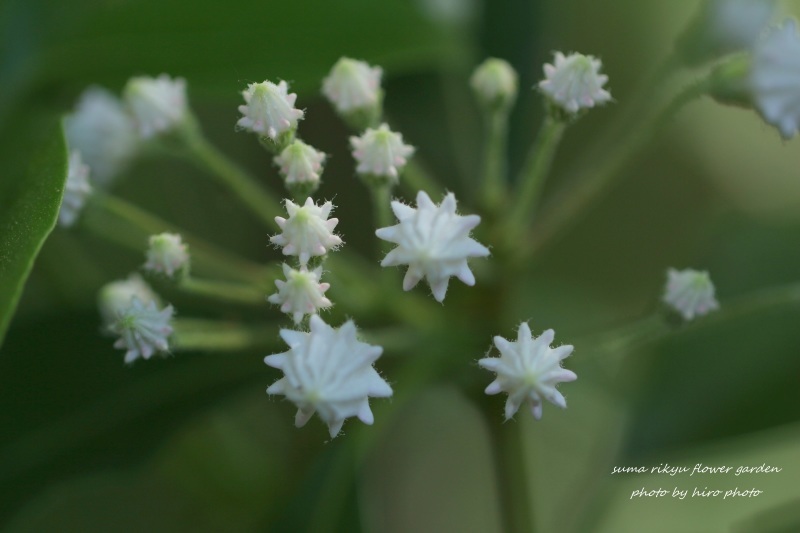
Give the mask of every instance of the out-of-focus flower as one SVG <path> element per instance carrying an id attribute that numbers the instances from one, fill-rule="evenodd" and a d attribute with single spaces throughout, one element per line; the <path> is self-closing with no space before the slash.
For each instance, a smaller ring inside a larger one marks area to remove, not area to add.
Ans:
<path id="1" fill-rule="evenodd" d="M 331 301 L 323 295 L 331 286 L 327 283 L 320 283 L 322 272 L 322 266 L 310 271 L 305 266 L 296 271 L 284 263 L 283 272 L 286 280 L 276 280 L 275 282 L 278 292 L 268 297 L 270 303 L 280 305 L 281 311 L 292 315 L 293 319 L 296 324 L 300 322 L 305 314 L 316 314 L 319 310 L 332 306 Z"/>
<path id="2" fill-rule="evenodd" d="M 275 217 L 276 222 L 283 232 L 270 238 L 271 242 L 283 248 L 283 254 L 298 256 L 301 265 L 306 265 L 311 257 L 325 255 L 328 251 L 337 247 L 342 243 L 341 238 L 332 233 L 338 223 L 338 218 L 328 218 L 333 208 L 333 204 L 329 201 L 318 207 L 311 198 L 307 198 L 304 205 L 300 206 L 286 199 L 286 207 L 289 218 Z"/>
<path id="3" fill-rule="evenodd" d="M 172 332 L 171 322 L 174 312 L 172 305 L 159 310 L 154 301 L 143 303 L 138 297 L 134 296 L 127 307 L 123 307 L 109 327 L 110 332 L 120 336 L 113 347 L 125 350 L 125 363 L 131 363 L 139 358 L 148 359 L 155 353 L 167 352 L 169 348 L 168 339 Z"/>
<path id="4" fill-rule="evenodd" d="M 489 58 L 476 68 L 471 78 L 471 85 L 473 90 L 481 103 L 490 108 L 509 108 L 516 99 L 518 87 L 518 75 L 511 65 L 505 60 L 493 58 Z"/>
<path id="5" fill-rule="evenodd" d="M 119 314 L 131 305 L 131 301 L 135 298 L 145 304 L 153 302 L 160 306 L 160 299 L 150 286 L 145 282 L 139 274 L 134 273 L 129 276 L 128 279 L 111 282 L 103 286 L 99 293 L 98 305 L 105 327 L 109 326 L 116 318 Z"/>
<path id="6" fill-rule="evenodd" d="M 366 62 L 343 57 L 333 67 L 329 74 L 323 81 L 323 87 L 322 91 L 325 96 L 335 107 L 338 112 L 344 114 L 360 109 L 371 108 L 380 104 L 381 94 L 381 86 L 382 68 L 370 66 Z"/>
<path id="7" fill-rule="evenodd" d="M 567 56 L 560 52 L 555 52 L 555 59 L 553 64 L 544 64 L 544 71 L 546 78 L 539 82 L 539 87 L 552 105 L 570 115 L 574 115 L 580 111 L 602 105 L 612 99 L 610 93 L 603 87 L 608 80 L 608 76 L 600 73 L 602 62 L 593 56 L 574 53 Z"/>
<path id="8" fill-rule="evenodd" d="M 678 40 L 678 51 L 688 64 L 695 65 L 712 60 L 733 52 L 750 50 L 756 42 L 775 13 L 776 0 L 706 0 L 701 6 L 698 14 L 685 32 Z"/>
<path id="9" fill-rule="evenodd" d="M 795 136 L 800 128 L 800 35 L 797 28 L 797 22 L 793 19 L 788 19 L 782 26 L 772 29 L 756 46 L 753 53 L 750 82 L 756 107 L 765 121 L 777 128 L 785 140 Z"/>
<path id="10" fill-rule="evenodd" d="M 667 273 L 667 282 L 663 299 L 666 304 L 679 313 L 688 321 L 698 316 L 702 316 L 720 307 L 715 298 L 715 289 L 708 272 L 689 269 L 679 271 L 675 269 L 669 269 Z"/>
<path id="11" fill-rule="evenodd" d="M 356 171 L 363 176 L 370 177 L 379 181 L 387 181 L 394 184 L 398 181 L 399 171 L 406 165 L 407 159 L 415 152 L 413 147 L 403 143 L 402 135 L 390 130 L 387 124 L 382 124 L 378 129 L 368 129 L 359 137 L 354 136 L 349 139 L 353 150 L 353 156 L 357 162 Z"/>
<path id="12" fill-rule="evenodd" d="M 90 168 L 82 162 L 80 151 L 74 150 L 70 153 L 68 171 L 63 197 L 58 219 L 60 225 L 64 227 L 69 227 L 73 225 L 79 216 L 88 197 L 92 191 L 89 180 Z"/>
<path id="13" fill-rule="evenodd" d="M 186 81 L 182 78 L 172 78 L 165 73 L 156 78 L 148 77 L 134 77 L 129 80 L 124 90 L 124 98 L 130 109 L 140 135 L 145 139 L 171 130 L 179 126 L 185 121 L 188 111 L 186 92 Z"/>
<path id="14" fill-rule="evenodd" d="M 430 286 L 436 300 L 442 302 L 445 297 L 450 277 L 455 276 L 468 285 L 473 286 L 476 280 L 467 263 L 467 258 L 489 256 L 489 250 L 469 236 L 471 230 L 480 223 L 480 217 L 476 215 L 463 216 L 456 214 L 456 200 L 452 192 L 446 195 L 441 205 L 436 205 L 425 192 L 419 191 L 416 209 L 395 200 L 390 204 L 399 221 L 398 225 L 378 229 L 375 234 L 382 239 L 399 245 L 387 254 L 381 263 L 382 266 L 409 265 L 403 283 L 403 289 L 409 291 L 424 277 Z"/>
<path id="15" fill-rule="evenodd" d="M 577 379 L 575 372 L 562 368 L 561 361 L 573 353 L 573 345 L 564 345 L 554 348 L 549 347 L 554 339 L 554 331 L 550 328 L 537 337 L 533 337 L 527 322 L 519 325 L 517 342 L 509 341 L 499 336 L 494 337 L 494 342 L 501 355 L 497 358 L 484 358 L 479 361 L 480 366 L 497 374 L 496 378 L 484 391 L 491 395 L 506 391 L 508 395 L 505 407 L 505 418 L 510 419 L 516 413 L 523 402 L 527 403 L 534 417 L 538 420 L 542 415 L 542 402 L 546 400 L 562 408 L 566 408 L 566 399 L 556 388 L 559 382 L 570 382 Z"/>
<path id="16" fill-rule="evenodd" d="M 382 348 L 358 341 L 355 324 L 351 320 L 335 330 L 316 315 L 310 318 L 310 332 L 282 329 L 280 335 L 290 348 L 287 352 L 266 356 L 265 363 L 270 366 L 282 370 L 285 376 L 266 389 L 268 394 L 282 394 L 299 408 L 294 421 L 297 427 L 302 427 L 316 412 L 327 425 L 332 439 L 339 433 L 345 419 L 355 416 L 368 425 L 374 421 L 368 402 L 370 397 L 391 397 L 392 389 L 374 368 L 373 363 L 382 355 Z"/>
<path id="17" fill-rule="evenodd" d="M 162 233 L 163 234 L 154 235 L 149 238 L 149 246 L 146 255 L 146 262 L 144 266 L 145 270 L 156 273 L 163 274 L 170 278 L 174 276 L 176 272 L 182 271 L 188 267 L 189 261 L 189 255 L 186 244 L 182 242 L 182 237 L 178 234 Z"/>
<path id="18" fill-rule="evenodd" d="M 139 139 L 132 120 L 125 111 L 121 102 L 113 95 L 104 89 L 93 87 L 86 90 L 81 96 L 75 110 L 65 121 L 65 130 L 69 148 L 80 152 L 84 163 L 90 167 L 92 180 L 95 185 L 104 186 L 124 170 L 139 149 Z"/>
<path id="19" fill-rule="evenodd" d="M 298 120 L 302 119 L 304 115 L 303 111 L 294 107 L 298 95 L 288 92 L 288 85 L 284 80 L 276 84 L 269 81 L 258 83 L 251 83 L 242 93 L 246 104 L 239 106 L 239 110 L 243 115 L 237 123 L 238 127 L 267 137 L 276 142 L 281 134 L 294 132 L 298 125 Z"/>

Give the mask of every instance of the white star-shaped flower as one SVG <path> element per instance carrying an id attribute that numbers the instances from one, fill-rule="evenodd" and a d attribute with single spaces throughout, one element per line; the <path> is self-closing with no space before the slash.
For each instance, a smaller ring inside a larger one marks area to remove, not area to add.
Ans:
<path id="1" fill-rule="evenodd" d="M 381 178 L 387 178 L 394 183 L 398 180 L 399 172 L 406 164 L 409 157 L 416 151 L 412 146 L 404 144 L 401 134 L 391 131 L 387 124 L 382 124 L 378 129 L 368 129 L 359 137 L 354 136 L 349 139 L 353 150 L 352 154 L 357 162 L 356 170 L 359 174 L 373 176 Z"/>
<path id="2" fill-rule="evenodd" d="M 463 216 L 456 214 L 456 199 L 452 193 L 448 193 L 440 205 L 436 206 L 425 192 L 420 191 L 417 196 L 417 209 L 394 200 L 391 205 L 400 224 L 376 230 L 376 235 L 381 239 L 397 244 L 397 248 L 389 252 L 381 262 L 381 266 L 409 265 L 402 285 L 405 291 L 411 290 L 422 278 L 426 279 L 437 301 L 442 302 L 445 297 L 450 276 L 455 276 L 471 287 L 476 281 L 467 263 L 467 258 L 489 256 L 489 250 L 468 235 L 480 222 L 480 217 L 476 215 Z"/>
<path id="3" fill-rule="evenodd" d="M 168 339 L 173 330 L 170 324 L 174 311 L 171 305 L 159 310 L 154 301 L 143 303 L 138 297 L 134 296 L 127 307 L 120 310 L 115 319 L 109 326 L 109 331 L 119 336 L 113 347 L 126 350 L 125 363 L 131 363 L 140 357 L 146 360 L 156 353 L 167 352 L 169 348 Z"/>
<path id="4" fill-rule="evenodd" d="M 527 403 L 534 417 L 538 420 L 542 415 L 542 404 L 544 399 L 562 408 L 566 408 L 566 400 L 556 387 L 561 382 L 570 382 L 577 379 L 575 372 L 562 368 L 561 361 L 573 353 L 573 345 L 563 345 L 556 348 L 549 347 L 555 338 L 553 329 L 545 330 L 540 337 L 533 337 L 527 322 L 519 325 L 517 342 L 509 341 L 499 336 L 494 337 L 494 343 L 501 354 L 499 358 L 484 358 L 478 361 L 480 366 L 497 374 L 496 378 L 484 391 L 490 395 L 506 392 L 508 396 L 505 407 L 505 416 L 507 420 L 514 416 L 523 402 Z"/>
<path id="5" fill-rule="evenodd" d="M 276 280 L 275 282 L 278 292 L 268 297 L 269 302 L 280 306 L 282 312 L 292 314 L 293 319 L 296 324 L 300 322 L 305 314 L 316 314 L 319 310 L 332 306 L 331 301 L 323 295 L 331 286 L 327 283 L 320 283 L 322 272 L 322 266 L 310 271 L 305 267 L 301 267 L 298 271 L 283 263 L 283 272 L 286 280 Z"/>
<path id="6" fill-rule="evenodd" d="M 179 234 L 162 233 L 158 235 L 154 235 L 149 238 L 149 247 L 146 254 L 146 262 L 143 269 L 156 273 L 163 274 L 171 278 L 176 273 L 188 266 L 189 260 L 189 254 L 186 245 Z"/>
<path id="7" fill-rule="evenodd" d="M 90 168 L 82 162 L 81 154 L 77 150 L 73 150 L 70 154 L 68 168 L 68 175 L 66 180 L 62 203 L 60 208 L 58 221 L 61 226 L 66 227 L 72 226 L 79 216 L 88 197 L 92 191 L 89 180 Z"/>
<path id="8" fill-rule="evenodd" d="M 133 116 L 140 134 L 145 139 L 172 129 L 182 123 L 186 117 L 188 110 L 186 91 L 186 81 L 182 78 L 172 78 L 165 73 L 156 78 L 146 77 L 135 77 L 129 80 L 124 90 L 124 97 Z"/>
<path id="9" fill-rule="evenodd" d="M 265 363 L 270 366 L 282 370 L 285 376 L 267 388 L 267 394 L 282 394 L 299 408 L 294 421 L 297 427 L 302 427 L 315 412 L 327 424 L 332 438 L 339 433 L 345 419 L 355 416 L 366 424 L 372 424 L 374 420 L 368 401 L 370 397 L 391 397 L 392 389 L 371 365 L 382 355 L 383 348 L 358 341 L 355 324 L 351 320 L 335 330 L 316 315 L 310 318 L 310 332 L 282 329 L 280 335 L 290 348 L 287 352 L 266 356 Z"/>
<path id="10" fill-rule="evenodd" d="M 298 256 L 301 265 L 306 265 L 312 256 L 321 256 L 342 244 L 341 238 L 333 233 L 339 220 L 335 218 L 328 218 L 333 208 L 333 204 L 329 201 L 320 206 L 316 205 L 310 196 L 302 207 L 286 199 L 286 207 L 289 218 L 278 217 L 274 219 L 283 232 L 270 238 L 271 242 L 283 248 L 283 254 Z"/>
<path id="11" fill-rule="evenodd" d="M 539 82 L 539 88 L 554 105 L 571 114 L 577 114 L 580 110 L 602 105 L 611 100 L 611 94 L 602 87 L 608 80 L 608 76 L 599 73 L 602 66 L 601 61 L 593 57 L 575 53 L 566 56 L 560 52 L 555 52 L 555 60 L 553 64 L 544 64 L 544 71 L 546 78 Z"/>
<path id="12" fill-rule="evenodd" d="M 682 315 L 685 320 L 691 320 L 697 316 L 702 316 L 720 307 L 715 298 L 715 289 L 708 272 L 689 269 L 679 271 L 675 269 L 669 269 L 667 273 L 668 277 L 663 300 L 669 306 Z"/>
<path id="13" fill-rule="evenodd" d="M 326 158 L 326 154 L 299 140 L 295 140 L 282 151 L 274 160 L 287 184 L 308 183 L 319 183 L 323 167 Z"/>
<path id="14" fill-rule="evenodd" d="M 302 110 L 294 108 L 297 96 L 295 93 L 288 93 L 288 84 L 284 81 L 280 81 L 277 85 L 269 81 L 265 81 L 261 83 L 251 83 L 242 93 L 246 104 L 237 108 L 244 116 L 239 119 L 237 126 L 246 130 L 266 136 L 275 141 L 282 133 L 295 130 L 299 120 L 303 118 L 304 114 Z"/>
<path id="15" fill-rule="evenodd" d="M 65 131 L 69 148 L 80 152 L 83 160 L 90 168 L 93 182 L 102 186 L 122 172 L 135 155 L 140 145 L 140 141 L 131 118 L 125 110 L 121 102 L 112 94 L 101 88 L 93 87 L 88 89 L 82 94 L 75 110 L 65 121 Z"/>
<path id="16" fill-rule="evenodd" d="M 382 71 L 381 67 L 373 67 L 363 61 L 342 57 L 333 67 L 328 76 L 324 79 L 322 92 L 325 96 L 335 107 L 339 113 L 347 113 L 359 109 L 376 106 L 380 100 L 380 95 Z"/>
<path id="17" fill-rule="evenodd" d="M 750 83 L 756 106 L 764 120 L 778 129 L 784 139 L 790 139 L 795 136 L 800 128 L 800 35 L 797 29 L 797 22 L 793 19 L 789 19 L 781 26 L 773 29 L 760 41 L 756 44 L 753 54 Z"/>

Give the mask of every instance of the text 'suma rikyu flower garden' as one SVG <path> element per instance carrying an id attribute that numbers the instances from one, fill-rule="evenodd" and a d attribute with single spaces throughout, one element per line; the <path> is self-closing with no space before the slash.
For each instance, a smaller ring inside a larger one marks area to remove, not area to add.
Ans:
<path id="1" fill-rule="evenodd" d="M 283 254 L 297 256 L 301 265 L 306 265 L 312 256 L 324 256 L 329 250 L 334 249 L 342 244 L 342 239 L 333 232 L 339 220 L 335 218 L 328 218 L 333 208 L 333 204 L 329 201 L 318 207 L 310 196 L 302 207 L 287 199 L 286 206 L 289 218 L 278 217 L 274 219 L 283 232 L 270 238 L 271 242 L 283 248 Z"/>
<path id="2" fill-rule="evenodd" d="M 125 100 L 129 107 L 140 134 L 144 138 L 148 138 L 158 134 L 166 132 L 180 125 L 186 119 L 188 108 L 186 93 L 186 81 L 182 78 L 172 78 L 165 73 L 156 78 L 146 77 L 135 77 L 129 81 L 124 90 Z"/>
<path id="3" fill-rule="evenodd" d="M 544 64 L 544 71 L 546 78 L 539 83 L 539 87 L 552 104 L 570 114 L 575 114 L 582 110 L 605 104 L 612 99 L 610 93 L 602 87 L 608 80 L 608 76 L 599 73 L 602 65 L 600 60 L 591 56 L 575 53 L 566 56 L 560 52 L 555 52 L 555 59 L 553 64 Z"/>
<path id="4" fill-rule="evenodd" d="M 397 183 L 400 171 L 406 164 L 408 159 L 415 151 L 414 147 L 403 143 L 402 135 L 390 130 L 387 124 L 382 124 L 378 129 L 368 129 L 359 137 L 354 136 L 349 139 L 353 150 L 353 156 L 357 162 L 356 172 L 362 175 L 386 179 L 391 183 Z"/>
<path id="5" fill-rule="evenodd" d="M 766 122 L 776 127 L 784 139 L 790 139 L 795 136 L 800 128 L 800 35 L 797 28 L 797 20 L 789 19 L 781 26 L 773 29 L 754 47 L 750 83 L 756 107 Z"/>
<path id="6" fill-rule="evenodd" d="M 283 263 L 283 272 L 286 280 L 276 280 L 275 282 L 278 292 L 268 297 L 269 302 L 280 306 L 282 312 L 291 314 L 295 323 L 299 323 L 305 314 L 315 314 L 320 310 L 330 307 L 333 303 L 323 295 L 331 286 L 327 283 L 320 283 L 322 272 L 322 266 L 310 271 L 305 267 L 301 267 L 298 271 Z"/>
<path id="7" fill-rule="evenodd" d="M 561 361 L 571 355 L 574 346 L 564 345 L 554 348 L 549 347 L 554 339 L 554 332 L 551 328 L 534 338 L 528 324 L 523 322 L 519 327 L 517 341 L 509 341 L 499 336 L 494 337 L 494 342 L 501 355 L 497 358 L 484 358 L 479 361 L 480 366 L 497 374 L 496 379 L 484 391 L 490 395 L 506 392 L 508 396 L 505 406 L 505 418 L 510 419 L 517 412 L 522 403 L 527 403 L 533 415 L 538 421 L 542 416 L 542 402 L 546 400 L 562 408 L 566 408 L 566 400 L 556 387 L 561 382 L 570 382 L 577 379 L 577 374 L 561 367 Z"/>
<path id="8" fill-rule="evenodd" d="M 450 277 L 455 276 L 468 285 L 474 285 L 475 279 L 467 263 L 468 258 L 489 256 L 489 250 L 468 235 L 480 222 L 480 217 L 476 215 L 463 216 L 456 214 L 456 200 L 452 192 L 446 195 L 441 205 L 436 206 L 425 192 L 420 191 L 417 196 L 417 209 L 394 200 L 391 205 L 400 224 L 376 230 L 376 234 L 379 238 L 399 245 L 387 254 L 381 263 L 382 266 L 409 265 L 402 285 L 405 291 L 411 290 L 424 277 L 429 284 L 435 299 L 440 302 L 444 300 Z"/>
<path id="9" fill-rule="evenodd" d="M 375 421 L 369 405 L 369 397 L 391 397 L 392 389 L 371 365 L 381 356 L 383 348 L 358 341 L 355 324 L 350 320 L 336 330 L 328 325 L 319 316 L 315 315 L 310 318 L 310 332 L 281 329 L 280 336 L 291 348 L 286 352 L 265 357 L 265 364 L 283 370 L 284 376 L 267 389 L 267 394 L 282 394 L 299 408 L 294 421 L 301 428 L 316 412 L 328 426 L 331 437 L 335 437 L 340 431 L 345 419 L 355 416 L 368 425 Z"/>
<path id="10" fill-rule="evenodd" d="M 258 83 L 251 83 L 242 93 L 245 101 L 244 105 L 239 106 L 239 110 L 244 116 L 239 119 L 237 126 L 249 131 L 266 136 L 275 141 L 281 134 L 295 130 L 299 120 L 303 118 L 304 114 L 302 110 L 294 108 L 297 96 L 295 93 L 288 93 L 288 85 L 284 80 L 276 84 L 269 81 Z"/>
<path id="11" fill-rule="evenodd" d="M 663 299 L 666 304 L 682 315 L 685 320 L 691 320 L 698 316 L 702 316 L 720 307 L 715 298 L 715 289 L 708 272 L 687 269 L 680 271 L 670 268 L 667 273 L 668 277 Z"/>
<path id="12" fill-rule="evenodd" d="M 88 166 L 83 163 L 80 152 L 73 150 L 70 155 L 68 165 L 68 172 L 62 202 L 59 213 L 59 224 L 64 227 L 68 227 L 74 224 L 78 217 L 88 197 L 92 191 L 89 179 L 90 170 Z"/>

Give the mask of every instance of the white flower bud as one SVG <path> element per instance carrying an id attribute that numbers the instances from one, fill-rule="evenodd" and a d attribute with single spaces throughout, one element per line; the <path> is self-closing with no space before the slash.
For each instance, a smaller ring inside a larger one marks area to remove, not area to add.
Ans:
<path id="1" fill-rule="evenodd" d="M 119 335 L 119 339 L 115 342 L 114 347 L 120 349 L 125 349 L 125 363 L 131 363 L 140 357 L 146 360 L 156 353 L 167 352 L 169 348 L 168 339 L 173 330 L 170 324 L 174 313 L 171 305 L 159 311 L 154 300 L 144 304 L 138 297 L 134 296 L 127 307 L 122 308 L 118 313 L 115 320 L 109 325 L 109 331 L 114 334 Z"/>
<path id="2" fill-rule="evenodd" d="M 346 114 L 359 109 L 370 108 L 380 105 L 381 95 L 381 85 L 382 69 L 378 67 L 373 67 L 365 62 L 343 57 L 333 67 L 329 74 L 323 81 L 323 87 L 322 91 L 325 96 L 335 107 L 339 113 Z"/>
<path id="3" fill-rule="evenodd" d="M 341 238 L 332 233 L 338 222 L 337 218 L 328 218 L 333 208 L 333 204 L 329 201 L 318 207 L 311 198 L 307 198 L 304 205 L 300 206 L 289 200 L 285 202 L 289 218 L 275 217 L 276 222 L 283 232 L 270 238 L 271 242 L 283 248 L 283 254 L 298 256 L 301 265 L 306 265 L 311 257 L 323 255 L 342 244 Z"/>
<path id="4" fill-rule="evenodd" d="M 305 314 L 317 314 L 319 310 L 330 307 L 333 303 L 323 295 L 331 286 L 327 283 L 320 283 L 322 272 L 322 266 L 310 271 L 305 267 L 301 267 L 298 271 L 283 263 L 283 271 L 286 281 L 276 280 L 275 282 L 278 292 L 268 297 L 269 302 L 280 306 L 282 312 L 291 314 L 295 323 L 299 323 Z"/>
<path id="5" fill-rule="evenodd" d="M 602 105 L 612 99 L 610 93 L 602 87 L 608 80 L 608 76 L 599 73 L 602 66 L 601 61 L 593 57 L 575 53 L 566 56 L 560 52 L 556 52 L 554 64 L 544 64 L 545 79 L 539 82 L 539 87 L 552 105 L 569 115 L 574 115 L 580 111 Z"/>
<path id="6" fill-rule="evenodd" d="M 476 68 L 471 78 L 471 85 L 473 90 L 481 103 L 492 108 L 498 107 L 507 108 L 511 106 L 516 99 L 518 87 L 518 75 L 509 63 L 501 59 L 489 58 Z"/>
<path id="7" fill-rule="evenodd" d="M 387 124 L 383 124 L 377 129 L 368 129 L 359 137 L 351 136 L 350 141 L 353 150 L 352 154 L 357 162 L 356 170 L 360 175 L 382 182 L 398 183 L 399 173 L 406 164 L 409 157 L 416 151 L 412 146 L 404 144 L 402 135 L 391 131 Z"/>
<path id="8" fill-rule="evenodd" d="M 480 366 L 497 374 L 496 378 L 484 391 L 490 395 L 506 392 L 508 396 L 505 407 L 505 415 L 506 421 L 514 416 L 523 402 L 527 403 L 535 419 L 539 420 L 542 416 L 542 403 L 546 400 L 561 408 L 566 408 L 566 400 L 556 387 L 561 382 L 570 382 L 578 379 L 574 372 L 562 368 L 561 361 L 573 353 L 573 345 L 563 345 L 556 348 L 549 347 L 555 338 L 553 329 L 545 330 L 540 337 L 533 337 L 527 322 L 519 325 L 517 342 L 509 341 L 499 336 L 494 337 L 494 343 L 501 355 L 497 358 L 484 358 L 478 361 Z"/>
<path id="9" fill-rule="evenodd" d="M 88 197 L 92 191 L 89 180 L 90 169 L 87 165 L 83 164 L 80 153 L 76 150 L 72 150 L 69 159 L 68 173 L 58 219 L 60 226 L 67 227 L 72 226 L 79 216 Z"/>
<path id="10" fill-rule="evenodd" d="M 143 303 L 154 302 L 160 306 L 160 300 L 158 296 L 146 282 L 137 274 L 131 274 L 127 280 L 114 281 L 103 286 L 99 293 L 98 304 L 101 316 L 105 325 L 109 326 L 123 310 L 129 307 L 134 297 Z"/>
<path id="11" fill-rule="evenodd" d="M 708 273 L 689 269 L 682 270 L 668 269 L 668 277 L 663 300 L 667 305 L 682 315 L 685 320 L 691 320 L 696 317 L 704 315 L 720 307 L 715 298 L 715 289 Z"/>
<path id="12" fill-rule="evenodd" d="M 74 112 L 65 119 L 65 133 L 70 150 L 80 151 L 83 161 L 90 167 L 93 184 L 102 186 L 108 184 L 111 179 L 123 172 L 138 150 L 139 142 L 132 120 L 125 111 L 121 102 L 113 95 L 104 89 L 94 87 L 86 90 L 82 95 Z"/>
<path id="13" fill-rule="evenodd" d="M 766 122 L 777 128 L 785 140 L 795 136 L 800 128 L 800 35 L 797 28 L 797 22 L 793 19 L 788 19 L 782 26 L 772 29 L 754 48 L 750 77 L 750 83 L 756 108 Z"/>
<path id="14" fill-rule="evenodd" d="M 171 278 L 178 272 L 184 271 L 188 269 L 189 261 L 189 254 L 187 249 L 187 245 L 182 242 L 182 237 L 178 234 L 162 233 L 163 234 L 154 235 L 149 238 L 149 245 L 146 255 L 146 262 L 143 268 L 146 270 L 154 273 L 163 274 Z"/>
<path id="15" fill-rule="evenodd" d="M 402 285 L 405 291 L 411 290 L 424 277 L 430 286 L 436 300 L 442 302 L 445 297 L 450 277 L 455 276 L 469 286 L 475 285 L 475 279 L 467 263 L 468 258 L 489 256 L 489 250 L 469 236 L 471 230 L 481 222 L 478 215 L 461 216 L 456 213 L 456 200 L 452 192 L 446 195 L 441 205 L 436 206 L 425 192 L 419 191 L 416 209 L 394 200 L 390 205 L 399 221 L 397 225 L 376 230 L 376 235 L 382 239 L 399 245 L 386 255 L 380 266 L 409 265 Z"/>
<path id="16" fill-rule="evenodd" d="M 273 159 L 288 186 L 302 186 L 306 195 L 310 194 L 318 187 L 325 160 L 326 154 L 299 140 L 295 140 Z"/>
<path id="17" fill-rule="evenodd" d="M 268 81 L 260 83 L 251 83 L 242 93 L 245 103 L 238 108 L 243 115 L 237 123 L 238 127 L 267 137 L 276 142 L 281 134 L 294 132 L 298 125 L 298 121 L 304 117 L 304 111 L 294 108 L 297 96 L 293 93 L 288 93 L 288 84 L 284 81 L 280 81 L 277 85 Z"/>
<path id="18" fill-rule="evenodd" d="M 337 330 L 328 325 L 316 314 L 310 318 L 310 332 L 282 329 L 280 335 L 290 348 L 287 352 L 266 356 L 265 363 L 270 366 L 282 370 L 285 376 L 270 386 L 266 393 L 283 395 L 298 407 L 295 421 L 296 427 L 303 427 L 315 412 L 328 426 L 332 439 L 339 433 L 346 418 L 355 416 L 369 426 L 375 421 L 369 405 L 369 397 L 391 397 L 392 389 L 373 367 L 373 363 L 379 358 L 383 351 L 381 347 L 359 342 L 354 322 L 348 321 Z"/>
<path id="19" fill-rule="evenodd" d="M 186 84 L 183 78 L 171 78 L 165 73 L 156 78 L 146 77 L 134 77 L 129 80 L 124 90 L 124 96 L 133 116 L 141 137 L 146 138 L 172 130 L 182 124 L 186 119 L 188 111 L 186 92 Z"/>

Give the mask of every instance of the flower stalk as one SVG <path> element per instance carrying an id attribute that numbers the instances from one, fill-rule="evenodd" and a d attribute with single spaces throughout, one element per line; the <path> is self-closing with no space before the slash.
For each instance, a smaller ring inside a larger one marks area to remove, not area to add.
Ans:
<path id="1" fill-rule="evenodd" d="M 530 239 L 525 239 L 528 244 L 527 249 L 523 249 L 520 260 L 538 252 L 580 219 L 580 215 L 590 206 L 602 198 L 607 191 L 624 176 L 624 171 L 637 156 L 648 146 L 651 141 L 672 119 L 680 111 L 688 104 L 696 100 L 707 93 L 710 83 L 709 78 L 703 78 L 681 91 L 642 127 L 629 131 L 627 137 L 620 141 L 620 147 L 599 170 L 593 170 L 590 176 L 580 182 L 568 187 L 568 191 L 562 194 L 552 203 L 553 207 L 542 215 L 534 228 Z M 651 132 L 644 135 L 640 132 Z"/>
<path id="2" fill-rule="evenodd" d="M 516 199 L 509 216 L 509 228 L 524 228 L 531 218 L 539 200 L 544 183 L 549 173 L 554 157 L 568 123 L 548 115 L 543 124 L 536 140 L 530 151 L 519 181 Z"/>
<path id="3" fill-rule="evenodd" d="M 274 218 L 281 215 L 280 202 L 251 176 L 230 160 L 204 137 L 198 128 L 193 126 L 182 129 L 182 139 L 188 156 L 196 165 L 205 170 L 225 186 L 258 218 L 269 228 L 274 228 Z"/>

